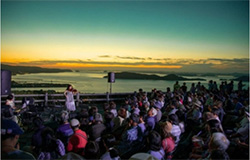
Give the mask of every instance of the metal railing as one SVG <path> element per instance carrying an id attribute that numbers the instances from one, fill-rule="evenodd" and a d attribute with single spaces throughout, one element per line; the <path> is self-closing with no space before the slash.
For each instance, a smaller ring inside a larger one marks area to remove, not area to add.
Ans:
<path id="1" fill-rule="evenodd" d="M 76 104 L 76 106 L 80 106 L 78 105 L 82 102 L 103 102 L 116 101 L 120 101 L 124 100 L 125 97 L 133 95 L 135 93 L 111 93 L 111 94 L 108 92 L 103 94 L 99 93 L 87 94 L 77 93 L 74 97 Z M 50 94 L 47 93 L 43 94 L 16 94 L 14 95 L 15 99 L 15 103 L 18 104 L 22 103 L 22 100 L 19 100 L 25 97 L 33 97 L 35 101 L 35 103 L 44 103 L 45 106 L 48 106 L 49 103 L 61 102 L 65 102 L 65 97 L 63 93 L 59 94 Z M 7 95 L 1 95 L 1 104 L 5 103 L 5 102 Z"/>

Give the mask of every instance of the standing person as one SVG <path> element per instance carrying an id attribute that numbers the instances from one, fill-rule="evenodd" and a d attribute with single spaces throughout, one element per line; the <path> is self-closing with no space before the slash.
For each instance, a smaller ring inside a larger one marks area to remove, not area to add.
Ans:
<path id="1" fill-rule="evenodd" d="M 185 95 L 187 91 L 187 87 L 185 81 L 181 87 L 182 90 Z"/>
<path id="2" fill-rule="evenodd" d="M 242 80 L 240 80 L 238 84 L 238 91 L 242 91 L 243 86 L 246 86 L 242 84 Z"/>
<path id="3" fill-rule="evenodd" d="M 74 98 L 74 94 L 76 94 L 77 90 L 73 89 L 73 86 L 72 85 L 68 85 L 67 89 L 65 90 L 64 94 L 66 98 L 66 100 L 65 104 L 68 111 L 74 111 L 76 110 Z"/>
<path id="4" fill-rule="evenodd" d="M 195 83 L 192 83 L 190 90 L 190 92 L 194 95 L 196 90 Z"/>
<path id="5" fill-rule="evenodd" d="M 176 83 L 174 85 L 174 92 L 179 91 L 180 87 L 179 82 L 177 80 Z"/>

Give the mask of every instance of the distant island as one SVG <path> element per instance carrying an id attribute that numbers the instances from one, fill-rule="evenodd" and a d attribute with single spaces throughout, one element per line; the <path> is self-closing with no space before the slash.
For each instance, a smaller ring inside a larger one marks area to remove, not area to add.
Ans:
<path id="1" fill-rule="evenodd" d="M 54 87 L 65 87 L 65 90 L 68 85 L 69 84 L 61 84 L 45 83 L 21 83 L 13 81 L 11 81 L 11 88 L 34 88 L 45 87 L 49 88 Z"/>
<path id="2" fill-rule="evenodd" d="M 174 74 L 170 74 L 162 77 L 163 76 L 153 75 L 143 74 L 128 72 L 122 72 L 118 73 L 115 73 L 115 78 L 118 79 L 132 79 L 149 80 L 160 80 L 177 81 L 190 81 L 194 80 L 201 81 L 206 81 L 205 79 L 197 78 L 186 78 L 179 76 L 178 76 Z M 107 76 L 102 77 L 105 78 L 107 78 Z"/>
<path id="3" fill-rule="evenodd" d="M 235 79 L 231 79 L 234 81 L 240 81 L 240 80 L 244 82 L 248 82 L 249 80 L 249 76 L 241 76 Z"/>
<path id="4" fill-rule="evenodd" d="M 3 64 L 1 64 L 1 69 L 3 70 L 7 70 L 11 71 L 12 75 L 21 74 L 38 73 L 51 73 L 68 72 L 72 72 L 72 70 L 66 69 L 59 69 L 45 68 L 30 66 L 14 66 Z"/>

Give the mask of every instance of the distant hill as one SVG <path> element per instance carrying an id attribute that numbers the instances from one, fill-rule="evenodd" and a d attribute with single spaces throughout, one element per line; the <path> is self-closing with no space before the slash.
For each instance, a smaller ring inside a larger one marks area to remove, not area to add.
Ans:
<path id="1" fill-rule="evenodd" d="M 241 81 L 245 82 L 248 82 L 249 80 L 249 76 L 241 76 L 235 79 L 232 80 L 237 81 L 243 80 Z"/>
<path id="2" fill-rule="evenodd" d="M 21 83 L 13 81 L 11 81 L 11 87 L 14 88 L 33 88 L 48 87 L 46 88 L 54 87 L 52 88 L 59 87 L 65 87 L 69 85 L 70 84 L 62 84 L 46 83 Z"/>
<path id="3" fill-rule="evenodd" d="M 4 70 L 8 70 L 12 72 L 12 75 L 19 74 L 36 73 L 51 73 L 68 72 L 72 72 L 72 70 L 66 69 L 57 69 L 45 68 L 29 66 L 14 66 L 3 64 L 1 64 L 1 69 Z"/>
<path id="4" fill-rule="evenodd" d="M 175 75 L 176 74 L 170 74 L 166 76 L 160 77 L 162 76 L 154 75 L 143 74 L 128 72 L 122 72 L 120 73 L 115 73 L 115 78 L 118 79 L 133 79 L 150 80 L 162 80 L 179 81 L 183 81 L 194 80 L 205 81 L 205 79 L 197 78 L 190 79 Z M 102 77 L 105 78 L 107 78 L 107 76 Z"/>

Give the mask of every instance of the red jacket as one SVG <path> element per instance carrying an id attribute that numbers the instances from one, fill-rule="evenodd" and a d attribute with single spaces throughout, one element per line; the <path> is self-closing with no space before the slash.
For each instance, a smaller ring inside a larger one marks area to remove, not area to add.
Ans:
<path id="1" fill-rule="evenodd" d="M 83 155 L 83 147 L 84 149 L 87 143 L 87 136 L 85 132 L 79 129 L 77 130 L 76 130 L 74 134 L 70 137 L 67 148 L 68 151 L 73 151 L 71 152 L 77 153 Z"/>

